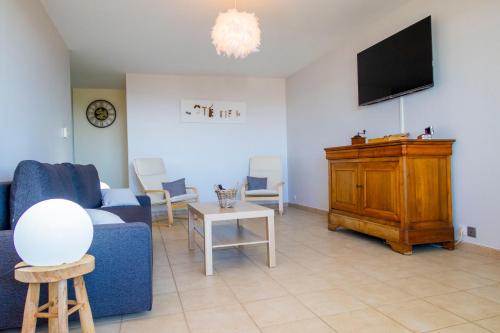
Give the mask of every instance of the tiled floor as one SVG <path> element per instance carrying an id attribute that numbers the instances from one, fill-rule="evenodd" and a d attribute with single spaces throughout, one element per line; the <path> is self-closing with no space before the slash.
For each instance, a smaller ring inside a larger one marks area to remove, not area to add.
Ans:
<path id="1" fill-rule="evenodd" d="M 437 332 L 446 333 L 473 332 L 500 332 L 500 259 L 480 255 L 462 250 L 448 251 L 431 246 L 417 247 L 413 256 L 403 256 L 393 252 L 380 240 L 347 231 L 330 232 L 326 227 L 326 217 L 316 214 L 290 208 L 284 217 L 277 217 L 276 229 L 278 267 L 271 269 L 266 267 L 266 246 L 256 246 L 214 251 L 215 275 L 207 278 L 203 273 L 202 250 L 188 251 L 185 220 L 179 219 L 172 228 L 155 225 L 154 230 L 154 307 L 152 312 L 96 321 L 97 331 L 105 333 L 207 332 L 216 333 L 284 332 L 288 333 L 357 332 Z M 259 234 L 264 234 L 264 224 L 257 221 L 246 221 L 241 225 Z M 215 227 L 214 235 L 222 237 L 221 231 L 230 229 Z M 80 331 L 76 326 L 71 332 Z"/>

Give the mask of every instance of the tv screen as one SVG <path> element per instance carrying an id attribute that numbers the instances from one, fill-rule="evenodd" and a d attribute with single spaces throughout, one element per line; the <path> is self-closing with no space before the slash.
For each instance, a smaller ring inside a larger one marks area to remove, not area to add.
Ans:
<path id="1" fill-rule="evenodd" d="M 431 27 L 431 18 L 430 16 L 359 53 L 357 57 L 358 77 L 358 98 L 360 106 L 375 103 L 425 89 L 433 86 L 432 32 Z"/>

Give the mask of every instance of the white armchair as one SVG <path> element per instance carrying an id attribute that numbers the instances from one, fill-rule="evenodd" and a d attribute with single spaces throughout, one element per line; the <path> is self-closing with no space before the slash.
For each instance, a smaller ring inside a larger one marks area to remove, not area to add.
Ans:
<path id="1" fill-rule="evenodd" d="M 281 158 L 277 156 L 258 156 L 250 158 L 249 169 L 249 176 L 256 177 L 267 177 L 267 189 L 257 190 L 248 190 L 248 185 L 245 180 L 241 190 L 241 199 L 244 201 L 269 201 L 278 202 L 279 214 L 283 216 L 283 189 L 284 181 L 283 183 L 282 163 Z"/>
<path id="2" fill-rule="evenodd" d="M 142 159 L 135 159 L 133 162 L 134 169 L 144 193 L 150 196 L 152 207 L 165 207 L 168 218 L 169 226 L 173 225 L 173 209 L 185 209 L 189 202 L 198 202 L 198 190 L 194 187 L 186 187 L 187 194 L 175 196 L 171 196 L 167 190 L 163 190 L 162 183 L 167 182 L 166 170 L 162 159 L 158 158 L 146 158 Z"/>

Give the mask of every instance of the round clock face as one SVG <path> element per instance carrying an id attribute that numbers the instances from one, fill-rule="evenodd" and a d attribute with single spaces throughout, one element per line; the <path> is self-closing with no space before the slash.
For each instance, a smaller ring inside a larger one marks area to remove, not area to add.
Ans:
<path id="1" fill-rule="evenodd" d="M 86 115 L 89 122 L 94 126 L 100 128 L 104 128 L 109 126 L 113 124 L 116 119 L 116 111 L 114 107 L 110 102 L 103 100 L 96 100 L 89 104 L 87 108 Z"/>

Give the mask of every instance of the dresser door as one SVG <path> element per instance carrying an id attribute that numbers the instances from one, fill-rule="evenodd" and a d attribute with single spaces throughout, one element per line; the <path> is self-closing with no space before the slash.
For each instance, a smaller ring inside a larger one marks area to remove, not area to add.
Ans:
<path id="1" fill-rule="evenodd" d="M 385 161 L 383 162 L 374 162 L 360 163 L 359 183 L 361 188 L 361 196 L 360 213 L 363 215 L 382 219 L 396 221 L 400 221 L 399 210 L 399 162 Z"/>
<path id="2" fill-rule="evenodd" d="M 359 196 L 358 191 L 358 167 L 359 163 L 330 162 L 330 167 L 331 195 L 330 193 L 331 207 L 334 209 L 355 213 L 359 212 L 358 200 Z"/>

